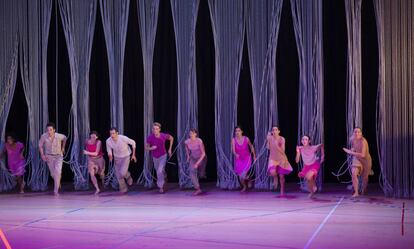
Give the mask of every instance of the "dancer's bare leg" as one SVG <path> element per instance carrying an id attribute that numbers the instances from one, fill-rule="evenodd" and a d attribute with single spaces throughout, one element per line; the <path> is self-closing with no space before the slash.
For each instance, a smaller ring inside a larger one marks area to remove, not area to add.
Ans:
<path id="1" fill-rule="evenodd" d="M 358 197 L 359 195 L 359 180 L 358 178 L 360 169 L 357 167 L 352 167 L 352 183 L 354 191 L 352 197 Z"/>

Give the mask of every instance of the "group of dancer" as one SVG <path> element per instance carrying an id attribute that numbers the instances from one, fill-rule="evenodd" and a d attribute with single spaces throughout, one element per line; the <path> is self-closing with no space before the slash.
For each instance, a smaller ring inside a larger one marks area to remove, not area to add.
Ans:
<path id="1" fill-rule="evenodd" d="M 126 193 L 134 181 L 129 171 L 130 161 L 136 162 L 136 142 L 125 135 L 121 135 L 116 127 L 112 127 L 109 131 L 110 136 L 106 141 L 106 149 L 110 162 L 114 164 L 115 174 L 118 181 L 120 192 Z M 39 140 L 39 150 L 41 158 L 47 165 L 54 183 L 54 194 L 58 196 L 60 191 L 63 159 L 67 137 L 57 132 L 54 123 L 47 123 L 46 130 Z M 360 192 L 358 177 L 362 176 L 362 194 L 366 192 L 368 177 L 371 171 L 372 162 L 367 141 L 363 136 L 361 128 L 356 127 L 350 139 L 351 149 L 343 148 L 346 153 L 353 157 L 350 168 L 352 175 L 353 197 L 357 197 Z M 285 138 L 280 135 L 279 126 L 273 126 L 267 137 L 267 148 L 269 152 L 267 171 L 273 179 L 274 187 L 276 191 L 280 183 L 280 195 L 285 196 L 285 176 L 293 171 L 285 152 Z M 146 138 L 145 150 L 150 151 L 157 178 L 156 183 L 160 193 L 166 192 L 164 187 L 166 175 L 165 168 L 168 158 L 172 156 L 172 150 L 174 142 L 174 137 L 167 133 L 161 132 L 161 123 L 154 122 L 152 128 L 152 133 Z M 301 140 L 301 145 L 296 146 L 295 163 L 303 162 L 302 170 L 298 173 L 299 177 L 304 178 L 307 183 L 310 199 L 317 192 L 316 179 L 321 165 L 324 161 L 325 156 L 323 144 L 312 145 L 309 135 L 302 135 Z M 248 137 L 243 135 L 243 129 L 237 125 L 234 130 L 234 135 L 231 141 L 232 152 L 234 156 L 234 172 L 238 176 L 241 186 L 241 192 L 245 192 L 248 188 L 252 186 L 251 169 L 257 158 L 253 144 Z M 197 129 L 191 129 L 184 143 L 189 167 L 189 175 L 195 191 L 194 196 L 202 193 L 199 181 L 199 177 L 205 177 L 205 170 L 207 162 L 207 158 L 203 142 L 198 136 Z M 102 187 L 104 186 L 105 172 L 105 164 L 103 147 L 99 134 L 95 131 L 91 131 L 85 145 L 83 152 L 87 157 L 88 171 L 92 182 L 96 190 L 94 194 L 99 194 L 101 190 L 96 175 L 100 178 Z M 6 137 L 6 142 L 4 150 L 0 152 L 0 160 L 6 153 L 9 171 L 16 177 L 20 193 L 24 193 L 25 182 L 24 178 L 25 170 L 24 145 L 16 140 L 16 135 L 9 133 Z M 168 140 L 168 151 L 166 148 Z"/>

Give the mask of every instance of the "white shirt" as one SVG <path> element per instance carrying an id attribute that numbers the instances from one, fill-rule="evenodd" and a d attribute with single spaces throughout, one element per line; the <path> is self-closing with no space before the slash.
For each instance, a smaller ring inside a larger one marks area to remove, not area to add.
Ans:
<path id="1" fill-rule="evenodd" d="M 42 133 L 39 143 L 39 148 L 44 148 L 44 154 L 47 155 L 63 155 L 62 150 L 62 143 L 68 138 L 64 135 L 59 133 L 55 133 L 53 139 L 50 137 L 48 133 L 44 133 L 43 135 Z"/>
<path id="2" fill-rule="evenodd" d="M 118 135 L 118 139 L 116 141 L 114 140 L 110 137 L 106 140 L 106 147 L 108 155 L 114 155 L 114 157 L 118 158 L 122 158 L 130 156 L 131 152 L 131 150 L 129 146 L 130 144 L 135 150 L 136 146 L 136 145 L 135 141 L 123 135 Z"/>

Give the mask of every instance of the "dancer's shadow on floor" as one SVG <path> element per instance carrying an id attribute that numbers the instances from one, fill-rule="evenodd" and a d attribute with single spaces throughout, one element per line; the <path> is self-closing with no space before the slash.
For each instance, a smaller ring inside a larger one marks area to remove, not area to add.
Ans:
<path id="1" fill-rule="evenodd" d="M 285 195 L 281 196 L 283 195 L 279 195 L 274 198 L 281 199 L 296 199 L 299 198 L 295 195 Z"/>
<path id="2" fill-rule="evenodd" d="M 328 203 L 333 201 L 330 199 L 326 199 L 318 197 L 313 197 L 315 198 L 310 199 L 311 201 L 321 203 Z"/>

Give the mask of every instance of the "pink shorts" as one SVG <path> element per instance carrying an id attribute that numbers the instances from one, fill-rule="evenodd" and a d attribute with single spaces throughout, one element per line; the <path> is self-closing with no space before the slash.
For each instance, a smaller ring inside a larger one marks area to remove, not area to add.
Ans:
<path id="1" fill-rule="evenodd" d="M 283 168 L 279 165 L 270 165 L 269 164 L 268 169 L 269 174 L 272 169 L 276 170 L 276 173 L 279 174 L 286 175 L 292 172 L 292 170 Z"/>
<path id="2" fill-rule="evenodd" d="M 307 172 L 313 171 L 315 172 L 315 176 L 317 175 L 320 168 L 320 163 L 319 161 L 315 161 L 313 164 L 309 165 L 304 165 L 304 166 L 301 172 L 299 172 L 298 176 L 300 177 L 304 177 L 309 173 Z"/>

